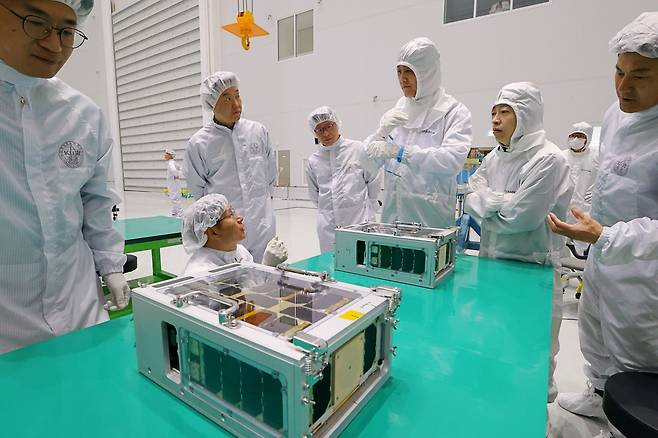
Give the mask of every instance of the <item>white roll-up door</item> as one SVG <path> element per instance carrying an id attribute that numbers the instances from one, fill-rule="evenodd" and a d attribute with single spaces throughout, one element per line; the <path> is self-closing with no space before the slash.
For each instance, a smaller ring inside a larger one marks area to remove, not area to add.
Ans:
<path id="1" fill-rule="evenodd" d="M 125 190 L 162 190 L 165 185 L 166 163 L 163 159 L 163 150 L 169 148 L 177 152 L 176 161 L 181 163 L 187 141 L 202 125 L 202 118 L 199 93 L 201 78 L 199 0 L 141 0 L 113 13 L 113 28 L 119 121 Z"/>

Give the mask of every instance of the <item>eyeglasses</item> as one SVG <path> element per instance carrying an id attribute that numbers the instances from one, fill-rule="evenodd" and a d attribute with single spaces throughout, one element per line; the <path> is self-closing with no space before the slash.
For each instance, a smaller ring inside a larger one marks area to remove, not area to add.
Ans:
<path id="1" fill-rule="evenodd" d="M 57 28 L 45 19 L 35 15 L 30 15 L 22 16 L 10 9 L 5 5 L 0 2 L 0 5 L 17 17 L 22 20 L 22 26 L 26 35 L 35 40 L 42 40 L 48 37 L 54 30 L 58 34 L 62 47 L 74 49 L 79 47 L 89 38 L 81 31 L 72 27 Z"/>
<path id="2" fill-rule="evenodd" d="M 226 211 L 225 209 L 226 215 L 218 221 L 218 223 L 225 219 L 235 217 L 235 209 L 231 206 L 230 205 Z"/>
<path id="3" fill-rule="evenodd" d="M 317 127 L 313 131 L 317 134 L 323 134 L 328 131 L 332 129 L 336 126 L 336 124 L 332 122 L 333 123 L 330 123 L 321 128 Z"/>

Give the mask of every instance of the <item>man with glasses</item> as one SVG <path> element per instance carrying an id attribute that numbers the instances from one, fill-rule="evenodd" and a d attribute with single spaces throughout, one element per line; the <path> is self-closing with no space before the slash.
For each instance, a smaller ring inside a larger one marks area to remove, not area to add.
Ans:
<path id="1" fill-rule="evenodd" d="M 206 271 L 231 263 L 253 262 L 253 258 L 250 253 L 240 242 L 244 240 L 246 235 L 242 217 L 237 214 L 225 196 L 221 194 L 214 193 L 201 197 L 184 212 L 183 221 L 182 241 L 185 251 L 191 256 L 184 270 L 183 275 L 188 275 L 199 272 Z M 275 237 L 267 245 L 262 263 L 269 266 L 275 266 L 287 260 L 287 251 L 283 243 Z"/>
<path id="2" fill-rule="evenodd" d="M 200 89 L 204 119 L 208 122 L 190 138 L 185 155 L 185 171 L 188 189 L 197 200 L 210 193 L 222 193 L 244 219 L 247 232 L 244 244 L 258 264 L 262 261 L 266 245 L 275 235 L 275 218 L 272 200 L 272 188 L 277 176 L 276 160 L 268 131 L 261 123 L 242 118 L 242 103 L 237 76 L 231 72 L 220 71 L 213 74 L 202 82 Z"/>
<path id="3" fill-rule="evenodd" d="M 374 219 L 375 202 L 380 189 L 377 168 L 365 169 L 362 163 L 369 164 L 364 147 L 361 142 L 346 139 L 340 135 L 340 120 L 334 110 L 326 106 L 322 106 L 311 112 L 308 118 L 309 127 L 321 144 L 320 148 L 306 162 L 306 176 L 310 198 L 318 208 L 317 230 L 321 252 L 325 252 L 335 249 L 335 227 L 356 224 Z"/>
<path id="4" fill-rule="evenodd" d="M 111 156 L 111 139 L 100 109 L 91 100 L 54 77 L 71 55 L 87 38 L 77 27 L 91 12 L 94 0 L 0 0 L 0 146 L 3 156 L 0 166 L 0 203 L 4 208 L 0 223 L 0 353 L 104 321 L 108 318 L 102 302 L 102 293 L 97 272 L 103 277 L 113 297 L 105 308 L 121 308 L 127 305 L 130 290 L 121 271 L 125 261 L 122 236 L 111 228 L 111 209 L 119 198 L 107 187 L 106 178 Z"/>

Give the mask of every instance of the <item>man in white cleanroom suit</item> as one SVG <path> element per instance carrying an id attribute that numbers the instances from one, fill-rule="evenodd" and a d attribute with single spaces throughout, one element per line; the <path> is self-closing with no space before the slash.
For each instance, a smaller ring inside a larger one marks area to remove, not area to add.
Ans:
<path id="1" fill-rule="evenodd" d="M 571 208 L 575 207 L 587 213 L 590 213 L 593 186 L 598 170 L 598 158 L 599 154 L 598 147 L 591 146 L 593 131 L 593 127 L 586 122 L 577 122 L 572 127 L 572 131 L 568 137 L 568 148 L 562 151 L 570 166 L 571 177 L 575 185 L 574 190 L 567 215 L 567 222 L 576 224 L 576 220 L 570 212 Z M 588 244 L 583 242 L 575 241 L 575 245 L 579 253 L 582 254 L 586 251 Z"/>
<path id="2" fill-rule="evenodd" d="M 221 193 L 225 195 L 238 214 L 243 217 L 247 233 L 244 244 L 258 263 L 262 260 L 266 244 L 275 236 L 275 218 L 272 201 L 272 187 L 277 177 L 276 160 L 267 129 L 260 123 L 242 118 L 242 104 L 237 76 L 230 72 L 217 72 L 204 80 L 201 86 L 202 103 L 204 112 L 212 114 L 209 122 L 190 139 L 186 150 L 185 169 L 188 189 L 197 200 L 209 193 Z"/>
<path id="3" fill-rule="evenodd" d="M 164 154 L 164 158 L 167 162 L 167 174 L 166 179 L 168 195 L 172 205 L 171 215 L 175 217 L 181 218 L 183 213 L 182 204 L 181 185 L 182 171 L 179 166 L 175 162 L 175 150 L 167 149 Z"/>
<path id="4" fill-rule="evenodd" d="M 78 28 L 91 11 L 94 1 L 5 1 L 0 2 L 0 149 L 3 157 L 0 161 L 0 204 L 4 206 L 0 221 L 0 354 L 14 349 L 107 320 L 98 273 L 102 276 L 113 298 L 105 307 L 123 308 L 128 304 L 130 290 L 122 273 L 125 260 L 122 236 L 113 229 L 111 211 L 119 198 L 107 186 L 107 170 L 110 163 L 112 139 L 100 109 L 88 98 L 54 77 L 85 38 Z"/>
<path id="5" fill-rule="evenodd" d="M 573 190 L 568 165 L 559 148 L 547 139 L 543 126 L 543 100 L 539 90 L 534 84 L 528 82 L 510 83 L 502 88 L 492 109 L 492 130 L 500 145 L 486 156 L 477 171 L 470 177 L 465 202 L 465 211 L 481 224 L 480 256 L 509 259 L 555 266 L 552 290 L 552 310 L 548 401 L 552 402 L 558 394 L 553 378 L 559 344 L 558 338 L 562 315 L 562 291 L 558 270 L 561 249 L 565 246 L 565 239 L 550 232 L 545 218 L 550 211 L 565 216 Z"/>
<path id="6" fill-rule="evenodd" d="M 549 215 L 549 221 L 553 230 L 566 236 L 592 244 L 584 273 L 583 294 L 579 304 L 579 335 L 581 350 L 586 361 L 585 373 L 590 382 L 585 394 L 561 394 L 558 398 L 559 405 L 576 414 L 603 418 L 602 395 L 607 377 L 619 372 L 638 371 L 658 373 L 658 39 L 658 11 L 641 15 L 618 33 L 610 42 L 610 49 L 617 54 L 615 84 L 618 99 L 608 110 L 603 119 L 598 174 L 593 190 L 591 216 L 578 210 L 572 211 L 578 223 L 570 224 L 561 221 L 565 216 Z"/>
<path id="7" fill-rule="evenodd" d="M 344 138 L 340 133 L 341 123 L 335 111 L 325 105 L 312 111 L 308 118 L 309 127 L 320 143 L 319 149 L 309 157 L 306 166 L 306 177 L 308 185 L 309 197 L 318 208 L 317 231 L 320 243 L 320 249 L 322 253 L 335 249 L 335 228 L 374 220 L 375 203 L 380 187 L 377 177 L 378 169 L 365 169 L 363 163 L 367 163 L 365 150 L 361 142 Z"/>
<path id="8" fill-rule="evenodd" d="M 457 185 L 456 176 L 461 172 L 472 143 L 470 111 L 461 103 L 446 93 L 441 84 L 440 61 L 439 51 L 433 42 L 426 38 L 416 38 L 403 46 L 399 54 L 396 67 L 400 86 L 404 96 L 399 99 L 395 107 L 382 116 L 378 130 L 366 140 L 368 156 L 384 169 L 384 195 L 382 217 L 382 222 L 418 222 L 429 227 L 446 227 L 455 225 L 456 194 Z"/>
<path id="9" fill-rule="evenodd" d="M 245 238 L 245 229 L 242 217 L 238 216 L 225 197 L 220 194 L 209 194 L 198 200 L 185 211 L 183 218 L 182 240 L 185 251 L 191 255 L 182 275 L 188 275 L 196 272 L 207 271 L 226 264 L 245 262 L 252 262 L 253 258 L 246 248 L 238 243 Z M 276 236 L 267 245 L 262 263 L 274 267 L 287 260 L 287 251 L 283 243 Z"/>

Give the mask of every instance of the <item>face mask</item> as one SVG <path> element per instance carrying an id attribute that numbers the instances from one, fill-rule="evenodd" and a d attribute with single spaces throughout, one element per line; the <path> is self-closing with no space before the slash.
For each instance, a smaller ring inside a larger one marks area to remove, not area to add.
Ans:
<path id="1" fill-rule="evenodd" d="M 574 137 L 570 138 L 569 137 L 568 144 L 570 148 L 570 149 L 576 152 L 580 152 L 584 149 L 586 140 L 582 138 Z"/>

